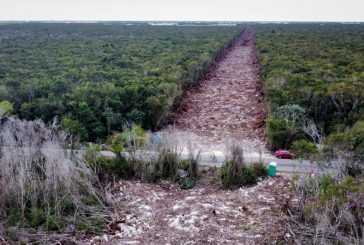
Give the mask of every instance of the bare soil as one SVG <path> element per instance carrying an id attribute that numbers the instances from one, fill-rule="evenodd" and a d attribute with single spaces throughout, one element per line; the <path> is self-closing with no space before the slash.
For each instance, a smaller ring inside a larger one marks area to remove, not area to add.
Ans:
<path id="1" fill-rule="evenodd" d="M 253 29 L 248 27 L 241 37 L 232 47 L 225 56 L 210 73 L 205 80 L 201 81 L 199 85 L 187 91 L 182 101 L 180 109 L 177 111 L 174 123 L 177 130 L 192 133 L 198 136 L 206 142 L 219 142 L 227 135 L 235 139 L 240 140 L 250 141 L 254 144 L 264 145 L 265 141 L 264 136 L 264 129 L 266 114 L 261 84 L 259 80 L 259 66 L 256 51 Z"/>
<path id="2" fill-rule="evenodd" d="M 137 181 L 121 181 L 114 183 L 108 190 L 109 196 L 112 201 L 115 211 L 106 233 L 92 238 L 88 243 L 97 244 L 272 244 L 284 241 L 286 228 L 285 222 L 286 217 L 282 210 L 290 197 L 290 177 L 281 175 L 274 178 L 269 178 L 261 181 L 255 186 L 230 190 L 221 189 L 217 168 L 203 171 L 196 186 L 190 190 L 182 190 L 178 184 L 164 181 L 157 184 L 150 184 Z M 247 146 L 265 146 L 264 129 L 266 113 L 261 84 L 259 80 L 259 67 L 255 47 L 254 35 L 252 28 L 247 28 L 240 38 L 216 65 L 199 85 L 188 91 L 184 97 L 181 106 L 175 116 L 173 128 L 178 137 L 172 137 L 179 141 L 192 141 L 198 148 L 221 149 L 227 137 L 243 142 Z"/>
<path id="3" fill-rule="evenodd" d="M 95 237 L 89 242 L 93 244 L 272 244 L 282 241 L 285 230 L 284 214 L 282 208 L 289 198 L 290 181 L 288 177 L 284 176 L 263 180 L 253 187 L 230 190 L 223 190 L 217 184 L 216 170 L 203 175 L 206 176 L 199 180 L 196 187 L 190 190 L 182 190 L 178 185 L 168 182 L 162 182 L 158 184 L 148 184 L 137 181 L 120 181 L 115 184 L 110 192 L 113 196 L 116 209 L 113 220 L 109 225 L 109 233 Z"/>

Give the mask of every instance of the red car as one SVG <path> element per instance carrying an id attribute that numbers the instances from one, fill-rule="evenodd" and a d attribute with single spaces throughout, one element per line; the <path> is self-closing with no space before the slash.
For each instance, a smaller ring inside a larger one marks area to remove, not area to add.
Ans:
<path id="1" fill-rule="evenodd" d="M 281 150 L 277 150 L 275 153 L 275 156 L 278 158 L 292 159 L 294 158 L 294 154 L 291 152 L 287 150 L 279 149 Z"/>

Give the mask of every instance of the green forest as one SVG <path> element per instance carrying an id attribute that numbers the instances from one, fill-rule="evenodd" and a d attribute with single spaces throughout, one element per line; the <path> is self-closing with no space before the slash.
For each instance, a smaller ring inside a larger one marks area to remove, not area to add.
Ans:
<path id="1" fill-rule="evenodd" d="M 141 22 L 131 23 L 105 22 L 92 24 L 70 23 L 25 23 L 0 25 L 0 100 L 13 110 L 13 114 L 28 120 L 39 118 L 47 122 L 56 117 L 63 128 L 80 137 L 82 141 L 95 141 L 103 139 L 115 131 L 121 131 L 124 124 L 128 122 L 139 124 L 146 129 L 156 130 L 166 124 L 171 114 L 176 108 L 184 91 L 203 77 L 214 63 L 243 29 L 243 25 L 231 26 L 154 26 Z M 289 148 L 306 140 L 317 143 L 324 139 L 327 143 L 336 142 L 356 148 L 362 144 L 363 139 L 353 139 L 363 130 L 364 110 L 364 25 L 347 25 L 335 23 L 299 24 L 252 24 L 256 33 L 257 49 L 261 64 L 261 77 L 269 110 L 269 116 L 266 122 L 270 149 Z"/>
<path id="2" fill-rule="evenodd" d="M 364 31 L 364 24 L 357 25 L 328 23 L 322 24 L 302 24 L 255 24 L 257 48 L 261 64 L 261 77 L 264 87 L 264 91 L 270 112 L 267 121 L 267 132 L 270 142 L 270 147 L 274 149 L 284 147 L 288 147 L 296 140 L 305 139 L 318 142 L 322 138 L 326 137 L 326 143 L 334 142 L 337 144 L 341 143 L 354 149 L 364 149 Z"/>
<path id="3" fill-rule="evenodd" d="M 38 118 L 48 122 L 57 117 L 62 127 L 80 136 L 82 141 L 94 141 L 104 138 L 114 130 L 119 131 L 126 122 L 141 124 L 143 128 L 155 130 L 166 123 L 171 113 L 178 103 L 184 90 L 204 76 L 209 68 L 242 30 L 243 26 L 151 26 L 146 23 L 136 23 L 132 24 L 118 23 L 71 24 L 63 23 L 19 23 L 19 24 L 0 24 L 0 101 L 10 101 L 13 107 L 13 113 L 24 119 L 31 120 Z"/>

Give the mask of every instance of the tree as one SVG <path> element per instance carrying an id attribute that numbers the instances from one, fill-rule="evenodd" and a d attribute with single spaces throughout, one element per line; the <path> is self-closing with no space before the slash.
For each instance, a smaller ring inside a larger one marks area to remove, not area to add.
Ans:
<path id="1" fill-rule="evenodd" d="M 284 120 L 273 117 L 269 117 L 267 120 L 267 128 L 266 130 L 267 136 L 269 140 L 269 148 L 273 150 L 276 150 L 281 148 L 285 148 L 287 144 L 287 134 L 285 121 L 282 121 Z"/>
<path id="2" fill-rule="evenodd" d="M 275 115 L 279 118 L 284 120 L 288 128 L 289 127 L 293 127 L 298 124 L 299 124 L 304 120 L 306 116 L 305 117 L 306 110 L 302 107 L 296 104 L 287 104 L 276 109 Z"/>
<path id="3" fill-rule="evenodd" d="M 301 127 L 304 133 L 310 137 L 315 143 L 320 143 L 323 137 L 323 135 L 322 130 L 318 129 L 316 125 L 313 120 L 309 119 L 302 120 Z"/>
<path id="4" fill-rule="evenodd" d="M 31 120 L 40 119 L 49 123 L 54 117 L 65 118 L 64 125 L 79 132 L 87 130 L 86 140 L 104 139 L 113 130 L 121 130 L 123 119 L 139 124 L 148 129 L 157 129 L 164 124 L 177 103 L 184 89 L 194 79 L 201 77 L 202 71 L 212 64 L 217 55 L 223 53 L 234 36 L 240 34 L 241 26 L 229 27 L 197 28 L 193 27 L 179 28 L 158 28 L 146 25 L 127 26 L 90 24 L 86 26 L 74 24 L 64 25 L 23 23 L 16 26 L 7 23 L 1 31 L 7 38 L 0 41 L 1 58 L 0 63 L 0 101 L 7 100 L 13 103 L 15 113 L 21 118 Z M 37 35 L 27 35 L 30 33 L 37 33 Z"/>
<path id="5" fill-rule="evenodd" d="M 145 116 L 145 113 L 137 109 L 133 109 L 132 111 L 127 114 L 127 117 L 130 122 L 138 124 L 141 124 Z"/>
<path id="6" fill-rule="evenodd" d="M 2 117 L 12 112 L 13 110 L 13 106 L 11 102 L 7 101 L 3 101 L 1 102 L 0 103 L 0 117 Z"/>
<path id="7" fill-rule="evenodd" d="M 149 116 L 151 120 L 150 125 L 152 125 L 154 129 L 158 128 L 166 117 L 166 113 L 168 109 L 168 104 L 164 102 L 166 102 L 166 96 L 164 95 L 161 95 L 157 96 L 151 96 L 147 98 L 146 103 L 148 110 L 148 116 Z"/>
<path id="8" fill-rule="evenodd" d="M 79 139 L 83 141 L 87 140 L 87 131 L 85 127 L 78 121 L 67 117 L 64 117 L 61 121 L 61 128 L 72 135 L 78 136 L 81 138 Z"/>
<path id="9" fill-rule="evenodd" d="M 363 164 L 363 170 L 364 168 L 364 120 L 360 121 L 358 121 L 350 130 L 349 134 L 350 134 L 352 138 L 353 146 L 355 154 L 355 158 Z"/>
<path id="10" fill-rule="evenodd" d="M 343 83 L 338 83 L 330 85 L 328 89 L 328 94 L 330 95 L 332 102 L 338 111 L 342 113 L 346 113 L 353 110 L 357 109 L 360 104 L 364 102 L 362 100 L 363 95 L 362 90 L 363 88 L 358 86 L 350 85 L 347 84 L 342 82 Z"/>
<path id="11" fill-rule="evenodd" d="M 293 142 L 292 145 L 292 149 L 296 155 L 296 156 L 300 158 L 307 159 L 314 157 L 315 155 L 319 153 L 317 146 L 311 142 L 308 141 L 304 139 L 300 140 L 298 140 Z"/>
<path id="12" fill-rule="evenodd" d="M 108 107 L 106 107 L 104 112 L 102 114 L 106 119 L 107 130 L 107 134 L 110 135 L 110 131 L 112 127 L 113 126 L 119 124 L 117 123 L 121 123 L 121 115 L 119 113 L 115 113 L 112 108 Z"/>
<path id="13" fill-rule="evenodd" d="M 285 105 L 278 108 L 277 109 L 275 113 L 276 118 L 277 118 L 283 122 L 284 122 L 285 132 L 285 143 L 286 143 L 284 148 L 289 148 L 296 135 L 300 132 L 301 128 L 301 123 L 305 120 L 305 109 L 301 107 L 298 105 L 292 104 L 294 105 Z"/>
<path id="14" fill-rule="evenodd" d="M 305 109 L 298 105 L 294 104 L 292 105 L 285 105 L 277 108 L 276 113 L 275 111 L 275 116 L 281 120 L 284 121 L 286 130 L 286 148 L 288 148 L 298 133 L 303 132 L 313 140 L 314 142 L 319 143 L 322 138 L 322 132 L 317 127 L 313 120 L 308 118 Z"/>

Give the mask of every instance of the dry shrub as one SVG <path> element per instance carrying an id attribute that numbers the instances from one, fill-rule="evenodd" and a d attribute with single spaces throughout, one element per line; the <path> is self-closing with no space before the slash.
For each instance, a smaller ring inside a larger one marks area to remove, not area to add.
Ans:
<path id="1" fill-rule="evenodd" d="M 339 173 L 337 169 L 333 174 L 301 175 L 295 182 L 295 191 L 298 199 L 289 207 L 288 211 L 292 219 L 289 226 L 293 225 L 294 229 L 289 228 L 291 232 L 297 240 L 315 244 L 363 244 L 364 220 L 363 202 L 364 184 L 361 178 L 356 179 Z"/>
<path id="2" fill-rule="evenodd" d="M 154 135 L 150 132 L 146 132 L 137 136 L 144 139 L 137 144 L 136 145 L 133 135 L 137 135 L 139 134 L 127 134 L 131 137 L 126 137 L 124 141 L 125 143 L 123 151 L 119 153 L 115 159 L 107 161 L 103 164 L 103 170 L 110 175 L 115 175 L 121 178 L 136 178 L 144 181 L 155 182 L 162 178 L 176 181 L 180 180 L 181 169 L 187 172 L 187 176 L 193 183 L 198 176 L 198 163 L 201 151 L 196 150 L 196 145 L 194 145 L 188 140 L 188 145 L 184 146 L 179 141 L 178 133 L 172 130 L 168 132 L 160 132 Z M 131 128 L 124 127 L 125 132 L 133 132 L 133 127 Z M 88 162 L 95 162 L 95 153 L 93 156 L 89 155 L 91 160 L 93 160 Z M 184 160 L 181 159 L 185 149 L 186 159 Z M 184 168 L 187 164 L 189 168 Z"/>
<path id="3" fill-rule="evenodd" d="M 45 224 L 48 229 L 62 228 L 60 220 L 64 223 L 65 216 L 74 218 L 91 211 L 87 208 L 92 200 L 100 205 L 100 194 L 94 186 L 97 180 L 92 172 L 82 159 L 81 154 L 68 148 L 69 137 L 66 133 L 59 131 L 55 123 L 48 127 L 41 121 L 26 121 L 10 118 L 2 118 L 0 127 L 0 218 L 3 220 L 16 214 L 20 217 L 16 222 L 27 220 L 27 224 L 34 227 Z"/>
<path id="4" fill-rule="evenodd" d="M 245 167 L 243 154 L 243 150 L 241 146 L 235 142 L 229 146 L 229 151 L 226 157 L 226 160 L 224 165 L 222 166 L 221 171 L 221 178 L 223 186 L 227 187 L 231 185 L 239 185 L 240 180 L 241 176 L 240 175 L 242 171 Z"/>
<path id="5" fill-rule="evenodd" d="M 185 150 L 186 148 L 187 157 L 188 158 L 184 161 L 189 163 L 189 168 L 187 169 L 189 173 L 189 177 L 194 178 L 198 178 L 199 174 L 199 169 L 198 164 L 200 160 L 201 152 L 202 154 L 202 149 L 199 147 L 198 146 L 189 135 L 186 135 L 184 141 L 186 145 Z"/>
<path id="6" fill-rule="evenodd" d="M 161 144 L 158 146 L 157 151 L 158 158 L 153 162 L 161 172 L 162 177 L 165 178 L 175 179 L 177 174 L 177 170 L 179 169 L 180 165 L 181 156 L 183 149 L 178 143 L 178 140 L 176 136 L 173 132 L 163 133 L 163 138 Z"/>
<path id="7" fill-rule="evenodd" d="M 226 159 L 224 164 L 220 170 L 220 177 L 223 187 L 238 186 L 242 186 L 251 185 L 256 183 L 259 177 L 265 178 L 268 174 L 268 171 L 262 162 L 248 164 L 247 166 L 244 162 L 244 158 L 243 149 L 239 143 L 235 141 L 227 141 L 226 146 L 227 153 L 226 154 Z"/>

